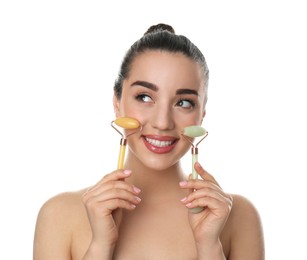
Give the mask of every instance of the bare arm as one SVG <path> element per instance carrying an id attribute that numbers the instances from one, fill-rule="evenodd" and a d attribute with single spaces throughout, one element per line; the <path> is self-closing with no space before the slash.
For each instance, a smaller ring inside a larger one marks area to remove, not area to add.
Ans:
<path id="1" fill-rule="evenodd" d="M 230 251 L 229 260 L 265 260 L 265 255 L 263 232 L 260 217 L 255 207 L 248 200 L 243 197 L 234 194 L 233 199 L 233 209 L 229 219 L 231 226 L 231 247 Z"/>

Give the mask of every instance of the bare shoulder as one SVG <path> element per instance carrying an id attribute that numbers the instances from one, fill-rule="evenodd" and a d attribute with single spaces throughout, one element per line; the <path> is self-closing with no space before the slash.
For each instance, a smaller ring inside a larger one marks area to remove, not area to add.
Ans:
<path id="1" fill-rule="evenodd" d="M 35 231 L 34 244 L 34 259 L 56 259 L 60 260 L 65 259 L 70 259 L 70 250 L 72 241 L 72 235 L 76 227 L 77 226 L 86 219 L 86 212 L 82 202 L 82 195 L 84 190 L 73 192 L 68 192 L 59 194 L 51 198 L 43 204 L 38 214 Z"/>
<path id="2" fill-rule="evenodd" d="M 228 222 L 228 226 L 230 233 L 231 244 L 230 255 L 229 259 L 237 259 L 264 260 L 264 243 L 262 226 L 260 214 L 254 204 L 248 199 L 240 195 L 235 194 L 232 195 L 233 199 L 233 205 L 231 213 Z"/>
<path id="3" fill-rule="evenodd" d="M 247 219 L 247 220 L 260 221 L 260 214 L 259 214 L 257 209 L 253 203 L 248 199 L 247 198 L 240 195 L 234 194 L 232 194 L 233 200 L 233 204 L 232 213 L 233 221 L 237 222 L 242 223 L 242 220 Z"/>
<path id="4" fill-rule="evenodd" d="M 58 194 L 46 201 L 42 207 L 43 208 L 53 208 L 57 209 L 59 207 L 66 207 L 73 208 L 77 206 L 80 206 L 80 203 L 82 203 L 82 195 L 85 191 L 85 189 L 82 190 L 70 192 L 65 192 Z"/>
<path id="5" fill-rule="evenodd" d="M 59 223 L 71 222 L 74 218 L 69 218 L 67 221 L 67 217 L 70 217 L 77 213 L 84 211 L 84 207 L 82 201 L 82 195 L 85 190 L 81 190 L 74 192 L 67 192 L 59 194 L 51 198 L 44 203 L 40 210 L 38 215 L 38 219 L 46 218 L 50 218 L 60 220 L 60 219 L 63 221 L 56 221 Z"/>

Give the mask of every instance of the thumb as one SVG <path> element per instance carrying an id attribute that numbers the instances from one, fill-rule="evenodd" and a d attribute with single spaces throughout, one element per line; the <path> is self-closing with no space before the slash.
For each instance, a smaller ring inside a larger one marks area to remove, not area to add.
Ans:
<path id="1" fill-rule="evenodd" d="M 201 177 L 203 180 L 212 182 L 213 183 L 219 186 L 220 187 L 218 183 L 213 176 L 206 171 L 201 165 L 199 162 L 196 162 L 194 165 L 194 167 L 196 171 Z"/>

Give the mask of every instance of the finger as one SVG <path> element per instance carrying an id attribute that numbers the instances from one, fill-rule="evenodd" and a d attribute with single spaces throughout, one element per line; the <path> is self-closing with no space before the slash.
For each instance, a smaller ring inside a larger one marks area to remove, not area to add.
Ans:
<path id="1" fill-rule="evenodd" d="M 83 197 L 91 196 L 95 196 L 108 190 L 117 189 L 122 189 L 133 193 L 137 195 L 138 194 L 142 191 L 141 190 L 133 185 L 126 183 L 128 182 L 118 181 L 109 181 L 109 182 L 102 184 L 104 185 L 96 186 L 95 188 L 91 188 L 86 191 L 83 195 Z"/>
<path id="2" fill-rule="evenodd" d="M 223 215 L 227 215 L 229 214 L 231 210 L 232 204 L 227 201 L 221 201 L 217 199 L 210 197 L 203 197 L 192 201 L 191 202 L 186 204 L 186 207 L 189 208 L 202 207 L 207 208 L 213 211 L 220 212 L 222 216 Z"/>
<path id="3" fill-rule="evenodd" d="M 194 200 L 200 199 L 206 197 L 210 197 L 218 200 L 222 202 L 224 202 L 231 203 L 232 201 L 228 195 L 220 192 L 214 189 L 208 188 L 204 189 L 201 189 L 194 192 L 188 195 L 186 198 L 181 201 L 185 204 L 186 204 Z"/>
<path id="4" fill-rule="evenodd" d="M 109 181 L 116 180 L 124 179 L 130 176 L 132 172 L 131 170 L 126 169 L 124 170 L 118 170 L 114 171 L 111 173 L 105 175 L 100 182 L 97 183 L 103 182 L 101 183 Z"/>
<path id="5" fill-rule="evenodd" d="M 194 165 L 194 167 L 197 173 L 201 176 L 203 180 L 209 181 L 214 183 L 220 187 L 220 186 L 213 176 L 206 171 L 200 164 L 201 163 L 197 162 Z"/>
<path id="6" fill-rule="evenodd" d="M 95 216 L 100 216 L 107 215 L 111 214 L 114 210 L 119 209 L 123 209 L 132 210 L 136 208 L 136 204 L 130 202 L 125 200 L 117 199 L 109 199 L 111 200 L 103 201 L 104 202 L 98 201 L 94 201 L 90 203 L 87 204 L 87 208 L 89 213 L 90 211 L 90 215 Z"/>
<path id="7" fill-rule="evenodd" d="M 137 204 L 140 203 L 141 199 L 139 197 L 132 193 L 128 191 L 121 189 L 111 189 L 94 196 L 90 196 L 86 198 L 85 196 L 84 201 L 87 205 L 93 204 L 91 203 L 104 202 L 110 200 L 118 199 L 119 200 L 124 200 L 133 204 Z"/>
<path id="8" fill-rule="evenodd" d="M 105 184 L 107 182 L 112 181 L 116 181 L 123 180 L 126 178 L 130 177 L 132 172 L 130 171 L 132 170 L 117 170 L 113 172 L 105 175 L 98 183 L 86 191 L 89 192 L 101 187 L 101 185 Z"/>
<path id="9" fill-rule="evenodd" d="M 186 204 L 196 199 L 198 199 L 204 197 L 212 197 L 221 201 L 227 200 L 227 201 L 231 202 L 232 198 L 230 194 L 225 193 L 220 187 L 213 183 L 208 181 L 198 180 L 199 181 L 193 180 L 187 182 L 186 181 L 180 182 L 181 189 L 182 188 L 187 189 L 190 191 L 192 190 L 193 192 L 188 192 L 187 196 L 181 199 L 182 203 Z"/>
<path id="10" fill-rule="evenodd" d="M 123 200 L 113 199 L 115 200 L 110 200 L 105 202 L 105 207 L 112 212 L 113 211 L 117 209 L 122 209 L 131 210 L 135 209 L 137 205 Z"/>
<path id="11" fill-rule="evenodd" d="M 192 189 L 193 191 L 204 188 L 210 188 L 223 192 L 221 188 L 216 184 L 212 182 L 208 181 L 200 180 L 192 180 L 194 179 L 187 181 L 183 181 L 179 183 L 180 187 L 183 188 L 188 189 Z"/>

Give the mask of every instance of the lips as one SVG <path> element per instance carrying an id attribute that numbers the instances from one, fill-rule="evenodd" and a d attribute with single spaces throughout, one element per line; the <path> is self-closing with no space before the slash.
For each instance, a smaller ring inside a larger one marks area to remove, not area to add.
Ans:
<path id="1" fill-rule="evenodd" d="M 170 141 L 162 141 L 154 139 L 151 139 L 147 137 L 145 137 L 145 140 L 151 144 L 156 147 L 161 147 L 159 148 L 169 146 L 174 142 Z"/>
<path id="2" fill-rule="evenodd" d="M 167 153 L 173 150 L 176 145 L 178 141 L 178 139 L 173 137 L 167 136 L 161 136 L 145 135 L 147 136 L 143 136 L 143 140 L 146 147 L 152 152 L 159 154 Z"/>

